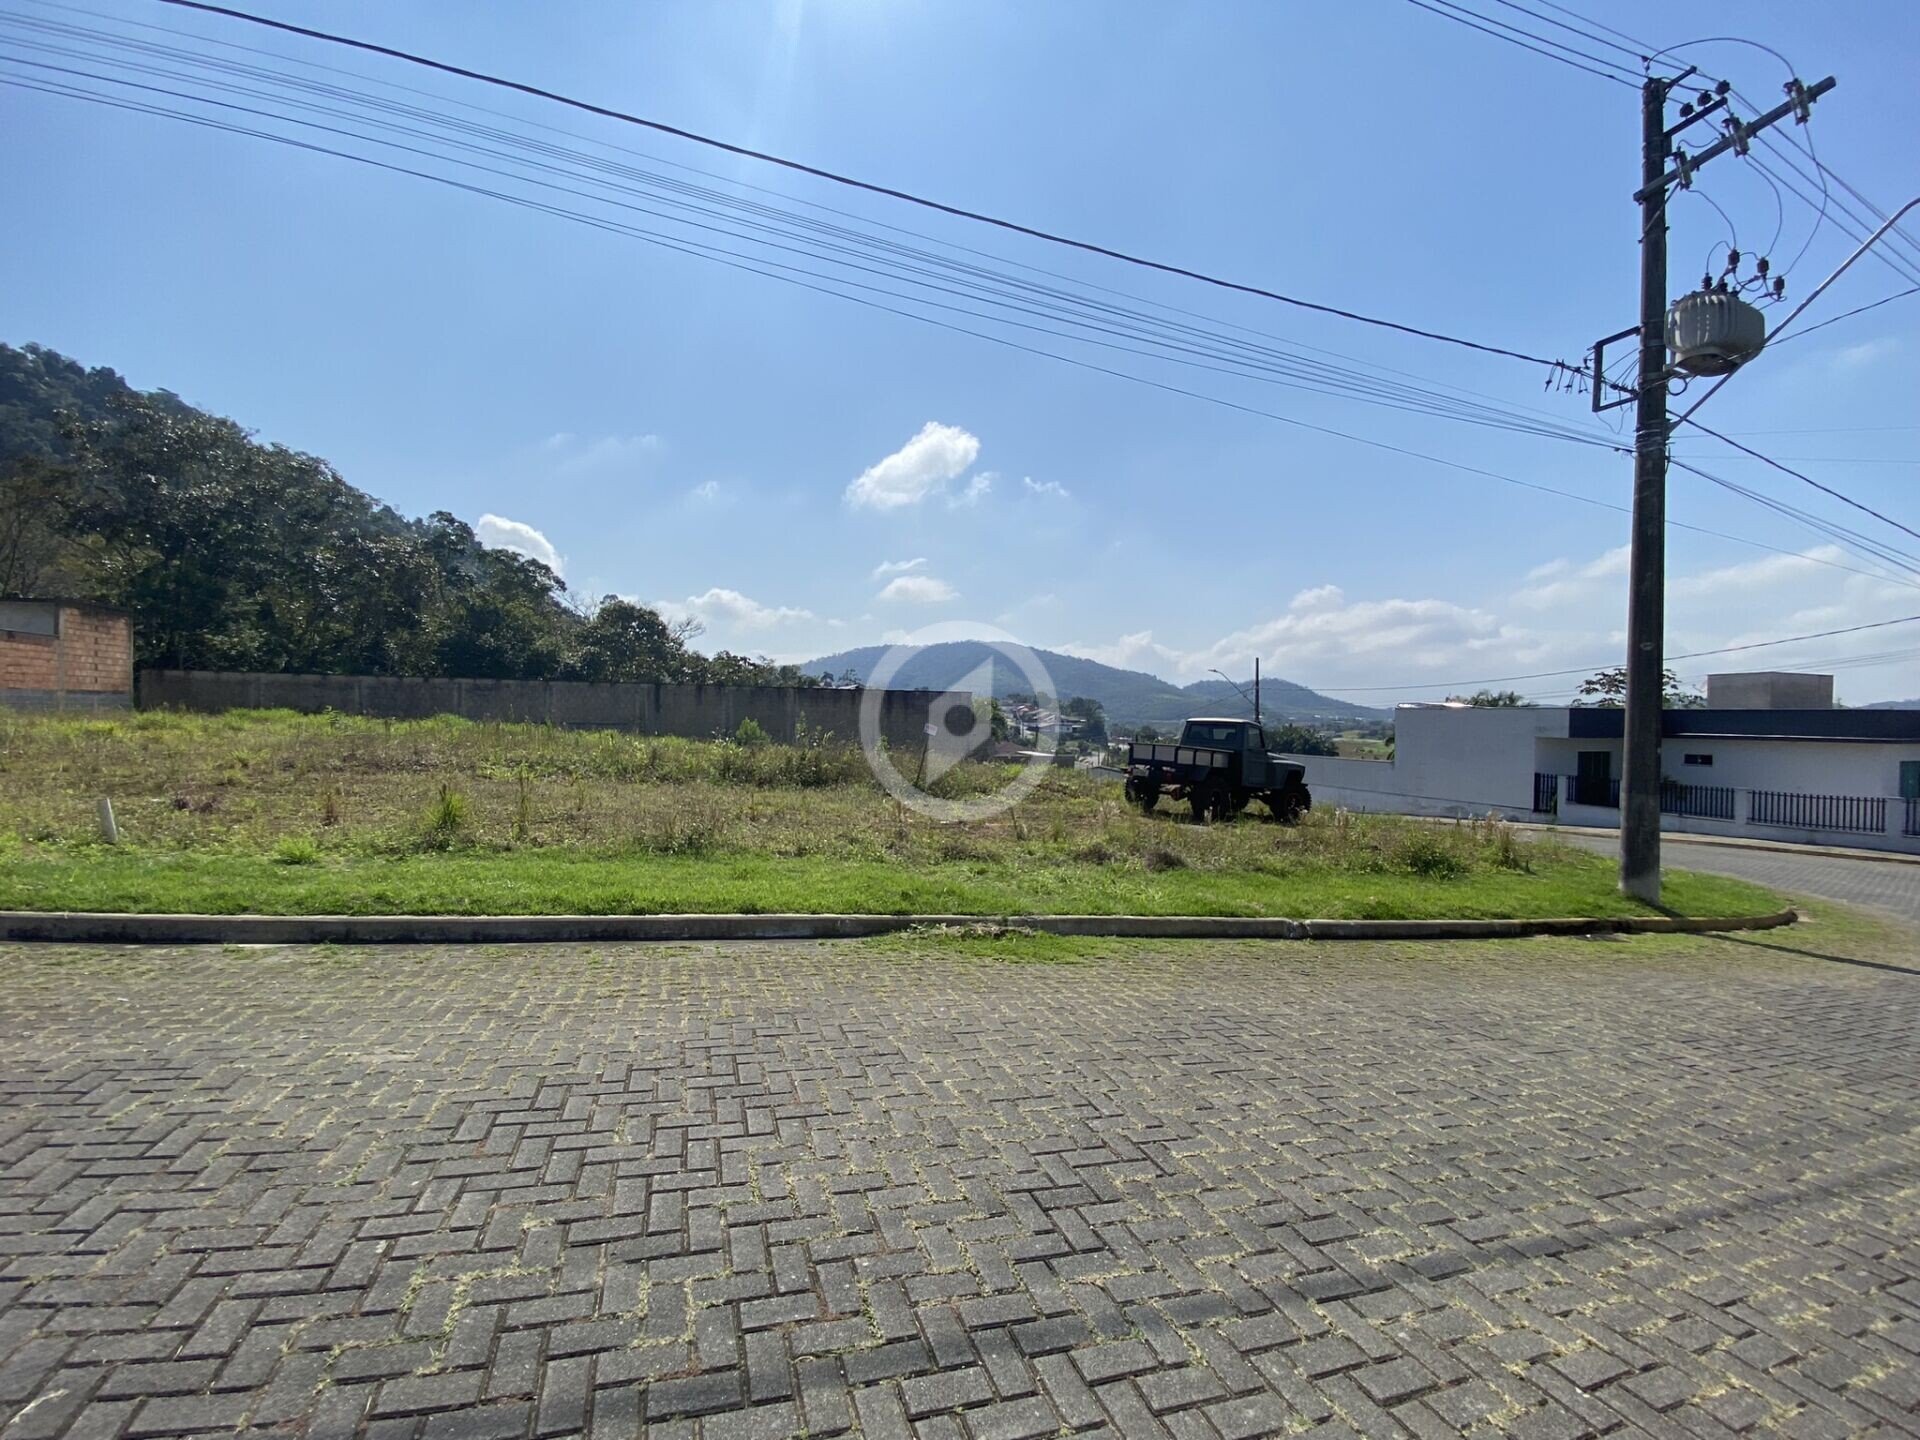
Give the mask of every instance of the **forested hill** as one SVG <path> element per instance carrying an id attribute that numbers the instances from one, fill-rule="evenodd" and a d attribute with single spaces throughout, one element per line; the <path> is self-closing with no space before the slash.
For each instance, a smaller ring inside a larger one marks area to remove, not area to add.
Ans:
<path id="1" fill-rule="evenodd" d="M 1120 725 L 1178 726 L 1186 717 L 1203 714 L 1236 716 L 1251 713 L 1244 691 L 1251 692 L 1251 680 L 1237 688 L 1222 680 L 1205 680 L 1181 686 L 1147 673 L 1123 669 L 1081 657 L 1048 650 L 1034 650 L 1062 698 L 1081 697 L 1098 700 L 1108 720 Z M 943 689 L 957 685 L 984 664 L 993 664 L 995 693 L 1001 697 L 1031 688 L 1029 682 L 984 641 L 954 641 L 924 647 L 906 661 L 888 683 L 903 687 Z M 1288 681 L 1269 676 L 1262 684 L 1263 713 L 1278 720 L 1314 725 L 1387 719 L 1388 712 L 1334 699 Z M 802 667 L 812 673 L 847 673 L 866 679 L 887 649 L 870 645 L 809 661 Z"/>
<path id="2" fill-rule="evenodd" d="M 137 392 L 110 368 L 90 369 L 40 346 L 0 346 L 0 596 L 40 594 L 92 599 L 131 611 L 140 664 L 184 668 L 502 678 L 808 683 L 795 669 L 724 653 L 708 658 L 688 648 L 689 633 L 649 609 L 613 599 L 586 613 L 570 605 L 563 580 L 539 562 L 479 543 L 469 526 L 448 512 L 411 520 L 349 484 L 325 460 L 254 440 L 241 426 L 186 404 L 168 391 Z"/>

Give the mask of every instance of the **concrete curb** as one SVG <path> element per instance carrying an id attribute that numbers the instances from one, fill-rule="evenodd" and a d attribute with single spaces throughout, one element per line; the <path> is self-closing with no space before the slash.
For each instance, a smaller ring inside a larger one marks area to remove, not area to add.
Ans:
<path id="1" fill-rule="evenodd" d="M 1733 849 L 1776 854 L 1799 855 L 1830 859 L 1849 859 L 1898 864 L 1920 865 L 1920 854 L 1837 846 L 1815 845 L 1769 840 L 1752 837 L 1719 836 L 1684 832 L 1662 831 L 1661 844 L 1691 845 L 1712 849 Z M 1618 839 L 1618 828 L 1546 824 L 1537 822 L 1511 821 L 1513 828 L 1570 838 Z"/>
<path id="2" fill-rule="evenodd" d="M 1765 929 L 1792 924 L 1798 917 L 1792 909 L 1764 915 L 1702 918 L 1666 917 L 1410 920 L 1309 920 L 1243 917 L 898 915 L 871 914 L 686 914 L 607 916 L 302 916 L 0 911 L 0 940 L 81 943 L 198 944 L 389 944 L 828 939 L 879 935 L 915 927 L 1005 925 L 1063 935 L 1100 937 L 1309 940 L 1360 939 L 1468 939 L 1590 934 L 1703 932 Z"/>

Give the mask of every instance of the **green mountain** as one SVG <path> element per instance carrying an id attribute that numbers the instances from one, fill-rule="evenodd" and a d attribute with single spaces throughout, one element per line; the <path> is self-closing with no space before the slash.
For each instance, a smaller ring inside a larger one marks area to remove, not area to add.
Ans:
<path id="1" fill-rule="evenodd" d="M 1084 658 L 1037 648 L 1033 652 L 1052 677 L 1060 699 L 1083 697 L 1098 700 L 1111 723 L 1123 728 L 1145 723 L 1164 728 L 1195 715 L 1250 715 L 1251 706 L 1233 686 L 1217 678 L 1180 686 L 1148 673 L 1122 669 Z M 946 689 L 957 685 L 984 664 L 992 664 L 994 695 L 1001 697 L 1033 689 L 1023 674 L 985 641 L 956 641 L 925 646 L 909 657 L 887 682 L 895 688 Z M 1262 677 L 1262 715 L 1275 721 L 1308 724 L 1387 720 L 1390 712 L 1330 698 L 1288 680 Z M 810 675 L 851 673 L 865 681 L 890 647 L 875 645 L 820 657 L 798 667 Z M 1239 687 L 1251 694 L 1250 679 Z"/>
<path id="2" fill-rule="evenodd" d="M 412 520 L 353 486 L 322 459 L 261 442 L 239 424 L 188 405 L 168 391 L 138 392 L 110 368 L 87 368 L 44 347 L 0 345 L 0 595 L 64 595 L 112 604 L 132 615 L 138 664 L 195 669 L 525 679 L 644 680 L 758 684 L 809 684 L 798 672 L 762 659 L 692 651 L 685 633 L 648 608 L 609 598 L 589 613 L 574 607 L 561 577 L 537 561 L 483 543 L 466 523 L 446 512 Z"/>

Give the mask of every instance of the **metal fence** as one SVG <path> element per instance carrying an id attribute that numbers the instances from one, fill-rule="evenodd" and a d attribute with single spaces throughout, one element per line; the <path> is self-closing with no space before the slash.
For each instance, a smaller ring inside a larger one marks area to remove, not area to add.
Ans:
<path id="1" fill-rule="evenodd" d="M 1660 806 L 1662 813 L 1691 817 L 1732 821 L 1735 817 L 1736 789 L 1729 786 L 1707 786 L 1664 780 L 1661 787 Z"/>
<path id="2" fill-rule="evenodd" d="M 1749 793 L 1748 822 L 1758 825 L 1884 834 L 1886 827 L 1886 798 L 1870 796 L 1831 796 L 1755 790 Z"/>
<path id="3" fill-rule="evenodd" d="M 1902 832 L 1903 836 L 1920 836 L 1920 798 L 1909 798 L 1904 801 L 1904 818 Z"/>
<path id="4" fill-rule="evenodd" d="M 1885 833 L 1888 801 L 1885 797 L 1823 795 L 1749 790 L 1746 822 L 1757 825 L 1863 833 Z M 1561 803 L 1619 809 L 1621 785 L 1619 778 L 1582 777 L 1535 772 L 1532 810 L 1542 814 L 1557 814 Z M 1663 814 L 1735 822 L 1738 818 L 1738 787 L 1698 785 L 1667 779 L 1661 784 L 1660 809 Z M 1920 835 L 1920 798 L 1894 802 L 1905 805 L 1902 836 Z"/>

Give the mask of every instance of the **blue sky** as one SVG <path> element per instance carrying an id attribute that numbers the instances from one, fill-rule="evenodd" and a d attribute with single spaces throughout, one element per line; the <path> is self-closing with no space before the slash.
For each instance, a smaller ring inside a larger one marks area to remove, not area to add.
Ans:
<path id="1" fill-rule="evenodd" d="M 575 592 L 634 596 L 703 619 L 703 644 L 801 658 L 958 621 L 1182 679 L 1251 667 L 1375 703 L 1445 694 L 1451 683 L 1612 661 L 1621 651 L 1627 516 L 1051 360 L 448 187 L 254 139 L 1 86 L 3 340 L 36 341 L 241 420 L 266 438 L 328 457 L 350 480 L 411 514 L 449 509 L 502 541 L 552 555 Z M 1174 6 L 813 0 L 775 5 L 259 3 L 258 12 L 431 54 L 966 206 L 1287 292 L 1569 361 L 1636 313 L 1638 95 L 1397 3 Z M 78 0 L 93 15 L 17 0 L 10 11 L 298 70 L 296 59 L 344 68 L 323 78 L 420 105 L 485 105 L 487 123 L 570 148 L 784 205 L 811 202 L 956 246 L 1169 306 L 1591 428 L 1584 398 L 1544 391 L 1540 370 L 1131 269 L 418 69 L 143 2 Z M 1701 418 L 1914 525 L 1920 297 L 1908 297 L 1769 354 L 1733 381 Z M 1669 652 L 1706 649 L 1920 613 L 1920 588 L 1835 567 L 1885 568 L 1689 474 L 1674 474 L 1671 518 L 1790 551 L 1788 555 L 1677 529 L 1670 537 Z M 1826 162 L 1884 208 L 1919 194 L 1920 9 L 1889 0 L 1836 8 L 1761 2 L 1739 12 L 1738 28 L 1840 87 L 1816 108 L 1813 135 Z M 1631 494 L 1626 456 L 999 329 L 999 334 L 1241 404 L 1619 505 Z M 1852 247 L 1826 228 L 1793 265 L 1814 216 L 1729 155 L 1701 180 L 1750 253 L 1768 249 L 1802 296 Z M 1681 672 L 1836 663 L 1841 696 L 1855 702 L 1920 694 L 1920 625 L 1678 665 Z M 1907 538 L 1701 436 L 1675 445 L 1716 473 L 1893 542 Z M 1696 280 L 1728 223 L 1697 197 L 1680 197 L 1671 238 L 1675 292 Z M 1758 48 L 1715 42 L 1683 53 L 1770 105 L 1787 72 Z M 1667 45 L 1726 26 L 1628 2 L 1576 9 Z M 1869 257 L 1815 305 L 1806 325 L 1906 286 Z M 5 23 L 0 53 L 48 58 Z M 1557 699 L 1574 678 L 1515 687 Z"/>

